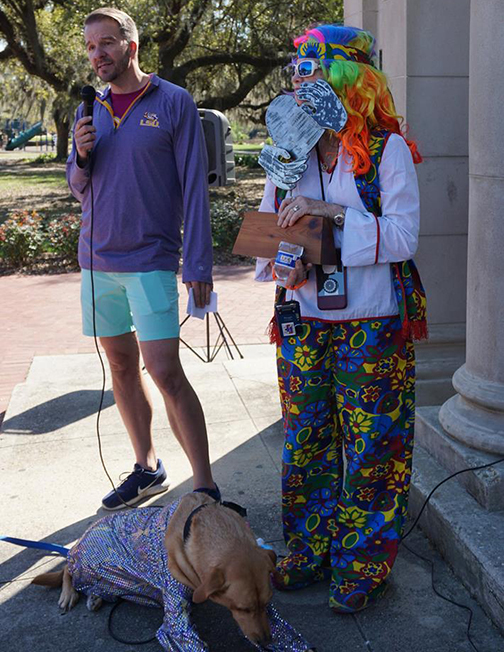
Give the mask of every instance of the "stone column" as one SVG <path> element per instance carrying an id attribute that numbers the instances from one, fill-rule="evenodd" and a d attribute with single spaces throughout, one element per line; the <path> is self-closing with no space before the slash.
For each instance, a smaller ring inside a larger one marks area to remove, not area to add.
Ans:
<path id="1" fill-rule="evenodd" d="M 430 338 L 428 343 L 417 346 L 417 406 L 440 405 L 453 394 L 452 376 L 465 360 L 465 339 L 468 197 L 468 101 L 470 0 L 378 0 L 377 35 L 379 52 L 383 70 L 388 76 L 398 113 L 403 116 L 410 127 L 409 135 L 417 142 L 424 161 L 417 169 L 421 199 L 421 225 L 419 247 L 415 257 L 427 294 L 427 311 Z M 345 19 L 358 1 L 345 1 Z"/>
<path id="2" fill-rule="evenodd" d="M 466 362 L 453 376 L 453 385 L 458 394 L 442 405 L 439 418 L 444 430 L 454 439 L 476 449 L 504 457 L 504 138 L 502 128 L 502 112 L 504 104 L 504 52 L 502 30 L 504 23 L 504 2 L 500 0 L 486 0 L 482 2 L 472 0 L 471 5 L 470 45 L 469 156 L 469 207 L 467 321 L 467 347 Z M 459 271 L 452 268 L 451 273 L 455 276 Z"/>
<path id="3" fill-rule="evenodd" d="M 378 0 L 345 0 L 344 5 L 344 20 L 345 24 L 367 30 L 377 36 L 378 14 Z"/>

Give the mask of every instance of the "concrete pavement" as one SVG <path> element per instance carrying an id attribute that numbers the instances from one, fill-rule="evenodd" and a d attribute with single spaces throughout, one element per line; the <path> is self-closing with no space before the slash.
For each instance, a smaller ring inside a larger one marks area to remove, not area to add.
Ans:
<path id="1" fill-rule="evenodd" d="M 0 294 L 2 310 L 0 310 L 0 330 L 2 337 L 0 348 L 0 363 L 2 371 L 0 378 L 0 424 L 13 388 L 25 378 L 34 355 L 87 353 L 95 351 L 93 340 L 81 335 L 80 290 L 80 273 L 65 274 L 0 276 Z M 253 266 L 214 266 L 214 284 L 218 297 L 218 309 L 235 341 L 240 344 L 267 343 L 266 328 L 271 316 L 273 289 L 269 283 L 257 283 L 253 281 Z M 185 324 L 181 335 L 187 343 L 196 346 L 203 346 L 206 341 L 206 332 L 203 322 L 192 318 Z M 185 315 L 188 294 L 179 279 L 179 306 L 181 318 Z M 217 331 L 215 323 L 211 319 L 211 341 L 214 342 Z"/>
<path id="2" fill-rule="evenodd" d="M 99 459 L 95 422 L 101 384 L 101 369 L 95 353 L 54 352 L 64 344 L 63 332 L 46 356 L 37 351 L 25 380 L 16 386 L 11 396 L 0 437 L 0 470 L 4 489 L 0 521 L 0 534 L 71 545 L 91 522 L 102 515 L 100 499 L 110 488 Z M 259 329 L 263 338 L 270 311 L 269 288 L 259 284 L 249 284 L 265 296 L 253 297 L 244 290 L 243 275 L 234 281 L 242 288 L 234 294 L 229 290 L 230 303 L 219 308 L 230 331 L 238 342 L 245 358 L 229 360 L 223 351 L 211 364 L 204 364 L 187 349 L 182 351 L 183 366 L 202 403 L 207 421 L 214 473 L 225 498 L 246 506 L 253 530 L 283 552 L 279 506 L 282 438 L 273 349 L 269 345 L 252 342 L 254 335 L 240 336 L 248 328 Z M 326 582 L 295 593 L 275 592 L 274 601 L 280 611 L 321 652 L 400 652 L 467 652 L 473 650 L 465 635 L 467 616 L 462 610 L 439 599 L 432 591 L 430 567 L 403 547 L 397 561 L 387 594 L 382 602 L 356 615 L 334 615 L 327 606 L 328 586 Z M 111 652 L 160 649 L 155 641 L 139 648 L 112 640 L 106 628 L 110 605 L 91 615 L 82 600 L 72 612 L 61 616 L 57 606 L 58 591 L 29 585 L 29 577 L 59 566 L 62 560 L 0 542 L 0 612 L 1 648 L 13 652 L 56 652 Z M 436 586 L 457 601 L 471 606 L 475 615 L 471 632 L 479 652 L 499 652 L 504 649 L 504 640 L 418 530 L 406 541 L 409 547 L 434 561 Z M 190 468 L 169 427 L 159 395 L 148 378 L 155 408 L 154 431 L 159 456 L 163 459 L 173 481 L 169 492 L 146 504 L 164 504 L 191 489 Z M 108 471 L 114 480 L 132 465 L 130 446 L 116 410 L 107 377 L 105 400 L 100 422 L 101 443 Z M 253 649 L 242 639 L 225 611 L 207 603 L 195 609 L 195 620 L 212 652 L 243 652 Z M 127 641 L 149 637 L 158 626 L 159 612 L 132 605 L 121 606 L 114 617 L 114 630 Z M 58 293 L 59 283 L 50 284 L 50 277 L 39 277 L 38 287 Z M 15 328 L 20 339 L 31 323 L 18 322 Z M 78 306 L 66 315 L 78 324 Z M 202 323 L 194 324 L 193 337 L 201 337 Z M 19 311 L 13 304 L 10 323 L 15 324 Z M 30 296 L 24 296 L 25 308 L 29 312 Z M 243 319 L 241 329 L 232 319 Z M 229 291 L 217 287 L 220 297 Z M 50 314 L 44 324 L 50 330 Z"/>

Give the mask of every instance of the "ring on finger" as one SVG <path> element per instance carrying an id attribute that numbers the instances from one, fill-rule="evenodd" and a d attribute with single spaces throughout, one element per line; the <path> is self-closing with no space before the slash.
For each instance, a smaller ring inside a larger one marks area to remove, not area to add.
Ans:
<path id="1" fill-rule="evenodd" d="M 291 209 L 293 212 L 297 212 L 300 208 L 300 206 L 298 205 L 296 205 L 291 208 Z"/>

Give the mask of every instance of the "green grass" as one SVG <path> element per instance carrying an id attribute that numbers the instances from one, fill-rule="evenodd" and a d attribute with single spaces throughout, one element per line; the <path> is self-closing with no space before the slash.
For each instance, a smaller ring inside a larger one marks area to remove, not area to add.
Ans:
<path id="1" fill-rule="evenodd" d="M 22 173 L 12 174 L 2 174 L 0 181 L 0 194 L 4 192 L 22 191 L 23 189 L 35 186 L 52 187 L 66 187 L 66 180 L 64 171 L 33 172 L 23 171 Z"/>
<path id="2" fill-rule="evenodd" d="M 35 157 L 30 157 L 19 159 L 20 162 L 25 165 L 38 166 L 53 163 L 59 163 L 56 159 L 56 153 L 42 153 Z"/>
<path id="3" fill-rule="evenodd" d="M 234 150 L 239 151 L 254 151 L 258 152 L 262 150 L 262 145 L 260 144 L 242 143 L 234 143 L 233 146 Z"/>

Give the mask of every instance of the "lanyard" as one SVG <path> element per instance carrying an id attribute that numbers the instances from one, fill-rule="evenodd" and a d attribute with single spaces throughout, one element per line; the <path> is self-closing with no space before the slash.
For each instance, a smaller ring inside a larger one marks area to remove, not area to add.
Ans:
<path id="1" fill-rule="evenodd" d="M 326 202 L 325 193 L 323 179 L 323 175 L 322 168 L 320 160 L 320 155 L 318 143 L 316 145 L 317 160 L 319 173 L 320 186 L 321 190 L 322 201 Z M 333 178 L 334 172 L 336 168 L 337 163 L 336 163 L 330 175 L 329 184 L 331 183 Z"/>

